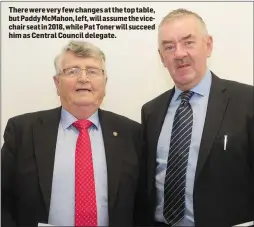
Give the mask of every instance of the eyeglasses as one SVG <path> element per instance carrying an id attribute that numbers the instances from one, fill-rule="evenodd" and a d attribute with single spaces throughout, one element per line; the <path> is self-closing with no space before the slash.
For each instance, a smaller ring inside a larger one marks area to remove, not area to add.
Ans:
<path id="1" fill-rule="evenodd" d="M 84 68 L 73 67 L 71 68 L 67 68 L 62 70 L 63 74 L 68 77 L 78 77 L 82 76 L 83 71 L 85 71 L 87 77 L 88 76 L 90 78 L 102 77 L 100 76 L 104 75 L 104 70 L 102 69 L 90 67 Z"/>

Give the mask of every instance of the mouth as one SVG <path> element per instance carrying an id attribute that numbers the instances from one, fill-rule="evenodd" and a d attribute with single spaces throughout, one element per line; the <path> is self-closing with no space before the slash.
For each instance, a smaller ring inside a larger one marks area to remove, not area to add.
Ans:
<path id="1" fill-rule="evenodd" d="M 185 64 L 181 65 L 179 65 L 178 64 L 177 69 L 182 69 L 186 68 L 190 66 L 190 64 Z"/>
<path id="2" fill-rule="evenodd" d="M 81 89 L 76 89 L 76 92 L 91 92 L 91 89 L 83 88 L 79 88 Z"/>

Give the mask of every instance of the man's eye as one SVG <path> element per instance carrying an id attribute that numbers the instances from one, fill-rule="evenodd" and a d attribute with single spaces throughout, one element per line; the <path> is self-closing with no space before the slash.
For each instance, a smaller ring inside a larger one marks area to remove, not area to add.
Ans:
<path id="1" fill-rule="evenodd" d="M 91 75 L 100 75 L 100 73 L 99 69 L 95 69 L 94 67 L 94 69 L 92 68 L 90 69 L 88 69 L 87 73 L 89 73 Z"/>
<path id="2" fill-rule="evenodd" d="M 174 46 L 166 46 L 166 48 L 165 49 L 170 51 L 173 50 Z"/>
<path id="3" fill-rule="evenodd" d="M 76 70 L 74 69 L 72 69 L 68 72 L 71 74 L 75 74 Z"/>
<path id="4" fill-rule="evenodd" d="M 91 74 L 96 74 L 98 72 L 94 69 L 90 69 L 89 72 Z"/>
<path id="5" fill-rule="evenodd" d="M 73 69 L 69 69 L 67 73 L 70 75 L 74 75 L 78 73 L 79 70 L 75 68 L 71 68 Z"/>
<path id="6" fill-rule="evenodd" d="M 193 41 L 186 41 L 185 43 L 186 45 L 190 45 L 194 43 Z"/>

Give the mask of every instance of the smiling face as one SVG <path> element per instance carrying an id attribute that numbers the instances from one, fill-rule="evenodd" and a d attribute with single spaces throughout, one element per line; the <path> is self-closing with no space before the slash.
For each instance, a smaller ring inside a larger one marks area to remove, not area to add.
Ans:
<path id="1" fill-rule="evenodd" d="M 91 57 L 80 57 L 76 56 L 73 52 L 69 51 L 64 54 L 60 60 L 60 68 L 63 72 L 56 76 L 54 76 L 54 82 L 57 89 L 57 93 L 60 97 L 61 105 L 67 110 L 74 108 L 81 107 L 79 108 L 86 107 L 98 108 L 102 102 L 105 95 L 106 78 L 104 74 L 102 73 L 96 76 L 87 76 L 86 73 L 87 71 L 83 70 L 83 73 L 79 76 L 74 76 L 73 71 L 70 71 L 70 69 L 74 68 L 84 69 L 91 68 L 96 69 L 101 72 L 105 69 L 105 65 L 103 61 L 99 59 Z M 68 68 L 69 73 L 66 72 Z"/>
<path id="2" fill-rule="evenodd" d="M 184 15 L 164 22 L 159 29 L 159 52 L 161 60 L 164 65 L 168 70 L 176 86 L 182 90 L 188 90 L 198 84 L 205 74 L 207 67 L 207 57 L 209 57 L 212 51 L 212 37 L 207 35 L 204 30 L 201 23 L 195 16 L 189 15 Z"/>

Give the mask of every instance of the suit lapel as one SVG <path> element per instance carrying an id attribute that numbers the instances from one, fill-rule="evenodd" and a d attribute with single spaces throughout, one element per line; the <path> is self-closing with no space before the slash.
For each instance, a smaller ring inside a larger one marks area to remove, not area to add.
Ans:
<path id="1" fill-rule="evenodd" d="M 212 146 L 215 140 L 223 119 L 228 104 L 229 98 L 229 97 L 226 91 L 226 89 L 221 80 L 212 73 L 212 82 L 211 89 L 208 102 L 207 111 L 201 142 L 200 147 L 197 165 L 195 177 L 195 182 L 196 182 L 199 176 L 212 148 Z"/>
<path id="2" fill-rule="evenodd" d="M 57 138 L 58 128 L 59 123 L 60 119 L 60 112 L 61 108 L 56 108 L 58 109 L 51 110 L 47 113 L 36 122 L 34 123 L 33 128 L 34 146 L 36 162 L 38 168 L 39 182 L 46 206 L 47 213 L 49 212 L 51 192 L 52 181 L 54 164 L 55 151 Z"/>
<path id="3" fill-rule="evenodd" d="M 156 168 L 156 167 L 157 145 L 162 127 L 168 108 L 169 105 L 174 94 L 174 89 L 171 89 L 162 96 L 157 104 L 157 105 L 151 113 L 151 116 L 149 116 L 149 125 L 147 129 L 149 133 L 148 134 L 149 138 L 148 139 L 149 143 L 148 143 L 150 147 L 147 147 L 150 151 L 148 155 L 148 163 L 149 161 L 147 172 L 148 170 L 148 194 L 150 194 L 155 184 L 155 177 L 149 177 L 151 176 L 155 176 Z"/>
<path id="4" fill-rule="evenodd" d="M 119 122 L 115 121 L 115 120 L 110 113 L 99 109 L 99 117 L 103 136 L 105 151 L 107 167 L 108 175 L 107 173 L 108 181 L 108 193 L 109 213 L 112 210 L 116 200 L 119 182 L 120 182 L 122 166 L 122 160 L 123 156 L 121 150 L 125 149 L 123 148 L 124 144 L 123 137 L 121 137 L 121 129 L 119 129 Z M 112 133 L 117 132 L 117 137 Z"/>

